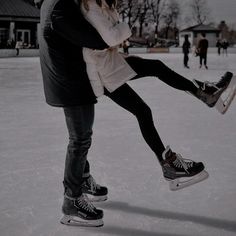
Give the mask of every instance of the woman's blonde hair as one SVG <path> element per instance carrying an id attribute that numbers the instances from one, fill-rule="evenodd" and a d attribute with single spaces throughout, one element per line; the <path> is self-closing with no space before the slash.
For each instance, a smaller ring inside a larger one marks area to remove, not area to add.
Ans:
<path id="1" fill-rule="evenodd" d="M 108 1 L 110 0 L 105 0 L 109 6 L 110 8 L 115 7 L 116 7 L 117 0 L 112 0 Z M 88 10 L 89 10 L 89 8 L 88 1 L 91 1 L 89 0 L 82 0 L 82 4 L 83 4 L 85 9 Z M 102 0 L 96 0 L 96 2 L 101 8 L 102 4 Z"/>

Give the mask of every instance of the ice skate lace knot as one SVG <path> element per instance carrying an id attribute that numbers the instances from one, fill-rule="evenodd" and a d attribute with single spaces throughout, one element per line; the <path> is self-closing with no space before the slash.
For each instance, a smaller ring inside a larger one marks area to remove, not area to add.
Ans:
<path id="1" fill-rule="evenodd" d="M 188 159 L 184 159 L 180 154 L 176 154 L 176 159 L 174 162 L 173 160 L 173 164 L 178 168 L 182 168 L 188 173 L 189 173 L 188 170 L 190 168 L 193 166 L 193 162 L 192 161 Z"/>
<path id="2" fill-rule="evenodd" d="M 197 80 L 193 80 L 194 85 L 198 88 L 200 88 L 204 91 L 205 91 L 207 87 L 212 87 L 216 89 L 217 90 L 220 88 L 218 87 L 217 87 L 216 83 L 208 81 L 206 81 L 202 82 L 202 86 L 199 85 L 196 81 Z"/>
<path id="3" fill-rule="evenodd" d="M 208 81 L 204 81 L 203 84 L 202 90 L 206 90 L 206 88 L 207 86 L 212 87 L 218 90 L 219 89 L 216 85 L 216 83 Z"/>
<path id="4" fill-rule="evenodd" d="M 88 195 L 83 194 L 81 197 L 75 200 L 74 205 L 77 209 L 79 207 L 85 210 L 90 212 L 94 212 L 95 207 L 92 204 L 89 200 L 87 196 Z"/>
<path id="5" fill-rule="evenodd" d="M 95 193 L 97 189 L 100 189 L 102 187 L 100 185 L 96 183 L 95 179 L 90 175 L 90 176 L 87 181 L 88 181 L 88 185 L 89 184 L 91 188 L 90 187 L 91 191 L 91 192 Z"/>

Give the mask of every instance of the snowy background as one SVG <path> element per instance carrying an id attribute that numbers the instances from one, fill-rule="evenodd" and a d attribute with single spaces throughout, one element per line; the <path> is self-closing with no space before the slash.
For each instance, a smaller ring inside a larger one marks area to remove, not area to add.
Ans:
<path id="1" fill-rule="evenodd" d="M 64 226 L 59 223 L 63 193 L 62 183 L 65 154 L 67 143 L 67 134 L 62 109 L 52 108 L 45 104 L 42 86 L 39 58 L 7 58 L 0 60 L 0 219 L 0 236 L 99 236 L 113 235 L 122 236 L 204 236 L 231 236 L 236 235 L 236 118 L 236 109 L 235 102 L 231 106 L 227 114 L 223 116 L 214 109 L 210 109 L 193 97 L 185 93 L 173 89 L 154 78 L 145 78 L 130 83 L 152 109 L 155 123 L 165 144 L 170 145 L 173 150 L 180 153 L 186 158 L 204 162 L 211 177 L 203 182 L 177 192 L 171 192 L 166 181 L 162 178 L 162 171 L 155 157 L 143 140 L 134 117 L 105 97 L 100 98 L 96 108 L 96 117 L 94 127 L 93 143 L 89 156 L 92 172 L 98 182 L 109 187 L 109 201 L 95 205 L 104 209 L 104 228 L 81 228 Z M 198 69 L 198 58 L 190 57 L 190 70 L 184 69 L 182 65 L 182 54 L 145 54 L 144 57 L 161 59 L 176 71 L 189 78 L 197 78 L 203 80 L 216 81 L 228 70 L 235 72 L 236 55 L 232 54 L 227 57 L 210 54 L 208 60 L 209 70 Z"/>

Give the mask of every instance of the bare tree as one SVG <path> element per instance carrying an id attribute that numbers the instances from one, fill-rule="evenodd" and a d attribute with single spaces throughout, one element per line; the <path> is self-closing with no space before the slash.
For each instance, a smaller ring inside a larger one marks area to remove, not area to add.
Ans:
<path id="1" fill-rule="evenodd" d="M 191 11 L 190 11 L 192 18 L 194 21 L 194 23 L 201 24 L 203 24 L 210 20 L 210 11 L 207 4 L 206 0 L 191 0 L 190 7 Z"/>
<path id="2" fill-rule="evenodd" d="M 144 1 L 139 1 L 138 11 L 138 15 L 139 29 L 139 37 L 142 37 L 143 31 L 143 25 L 148 19 L 148 13 L 147 15 L 149 8 L 148 0 L 142 0 Z"/>
<path id="3" fill-rule="evenodd" d="M 175 0 L 169 0 L 169 1 L 166 6 L 165 9 L 164 13 L 162 17 L 164 22 L 165 34 L 165 38 L 168 38 L 170 28 L 175 29 L 177 28 L 177 23 L 180 12 L 180 7 L 177 1 Z"/>
<path id="4" fill-rule="evenodd" d="M 140 12 L 140 6 L 139 1 L 141 0 L 118 0 L 117 7 L 118 10 L 121 16 L 123 21 L 127 21 L 127 22 L 131 28 L 138 19 Z"/>
<path id="5" fill-rule="evenodd" d="M 151 13 L 155 26 L 155 36 L 157 37 L 160 25 L 163 12 L 164 6 L 164 4 L 165 0 L 149 0 L 148 2 Z"/>

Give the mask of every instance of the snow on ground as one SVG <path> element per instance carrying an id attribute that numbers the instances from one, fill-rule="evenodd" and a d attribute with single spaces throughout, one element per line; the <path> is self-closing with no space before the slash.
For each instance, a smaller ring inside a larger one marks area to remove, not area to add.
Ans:
<path id="1" fill-rule="evenodd" d="M 171 146 L 174 151 L 181 153 L 184 157 L 204 162 L 210 175 L 208 180 L 178 192 L 169 191 L 167 183 L 162 177 L 162 171 L 154 155 L 143 141 L 135 118 L 105 97 L 101 98 L 96 106 L 96 115 L 93 144 L 89 156 L 92 172 L 98 182 L 106 185 L 109 189 L 109 201 L 95 205 L 105 210 L 104 227 L 94 229 L 63 226 L 59 222 L 63 193 L 62 183 L 65 153 L 67 142 L 67 131 L 65 127 L 63 113 L 61 109 L 49 107 L 44 101 L 40 69 L 38 58 L 6 58 L 0 60 L 0 158 L 0 236 L 104 236 L 108 235 L 127 236 L 231 236 L 236 235 L 236 176 L 235 172 L 236 166 L 236 107 L 234 102 L 225 116 L 221 115 L 214 109 L 210 109 L 190 95 L 173 89 L 154 78 L 145 78 L 129 83 L 138 92 L 152 109 L 155 123 L 165 144 Z M 218 80 L 227 69 L 235 72 L 236 54 L 225 57 L 219 57 L 214 54 L 210 54 L 208 60 L 209 70 L 199 69 L 197 58 L 190 57 L 190 70 L 182 68 L 182 54 L 147 54 L 142 56 L 161 59 L 176 71 L 190 78 L 213 81 Z"/>

